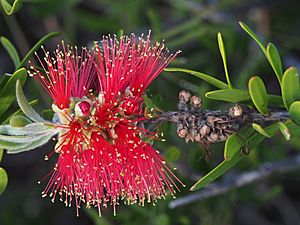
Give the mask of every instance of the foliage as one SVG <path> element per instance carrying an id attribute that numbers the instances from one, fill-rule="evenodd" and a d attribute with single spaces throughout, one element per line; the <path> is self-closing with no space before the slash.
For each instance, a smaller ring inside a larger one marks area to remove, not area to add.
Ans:
<path id="1" fill-rule="evenodd" d="M 192 74 L 201 74 L 198 78 L 202 79 L 217 87 L 222 89 L 206 93 L 205 96 L 212 99 L 226 101 L 233 103 L 248 101 L 251 105 L 250 99 L 252 103 L 261 114 L 268 114 L 269 108 L 269 97 L 265 86 L 261 78 L 257 76 L 254 76 L 249 79 L 248 86 L 248 92 L 245 90 L 234 89 L 230 81 L 227 67 L 227 63 L 224 44 L 222 38 L 221 33 L 218 33 L 218 40 L 219 48 L 222 58 L 227 82 L 227 86 L 218 84 L 223 82 L 203 73 L 179 68 L 170 68 L 166 71 L 177 71 Z M 268 126 L 264 128 L 257 124 L 253 123 L 251 128 L 247 129 L 247 133 L 255 131 L 252 135 L 245 137 L 241 139 L 238 134 L 232 134 L 227 140 L 225 144 L 224 157 L 226 159 L 191 187 L 192 192 L 201 188 L 221 176 L 242 159 L 240 151 L 243 147 L 247 147 L 248 151 L 254 149 L 265 137 L 270 138 L 274 136 L 279 129 L 287 140 L 291 132 L 295 132 L 287 128 L 286 123 L 290 123 L 292 121 L 288 121 L 285 123 L 280 122 Z M 293 122 L 299 125 L 300 119 L 300 107 L 299 96 L 300 92 L 299 87 L 299 76 L 296 68 L 291 67 L 286 70 L 283 76 L 282 65 L 279 54 L 274 44 L 270 43 L 265 47 L 255 33 L 245 24 L 240 21 L 240 26 L 257 42 L 272 67 L 281 87 L 282 96 L 285 107 L 289 112 Z M 281 105 L 272 103 L 277 107 L 281 107 Z M 298 130 L 300 128 L 296 127 L 294 129 Z"/>
<path id="2" fill-rule="evenodd" d="M 263 19 L 254 18 L 253 8 L 261 6 L 243 1 L 221 1 L 207 8 L 196 1 L 175 1 L 163 2 L 126 0 L 118 3 L 106 0 L 96 1 L 87 1 L 71 0 L 66 1 L 48 0 L 39 1 L 33 0 L 24 0 L 23 9 L 19 11 L 22 1 L 1 0 L 0 8 L 7 16 L 0 22 L 1 42 L 11 59 L 6 56 L 1 58 L 0 72 L 13 71 L 11 75 L 0 76 L 0 94 L 11 78 L 6 97 L 0 96 L 6 99 L 7 108 L 0 118 L 0 122 L 13 127 L 27 125 L 28 120 L 23 117 L 24 113 L 13 104 L 15 93 L 16 74 L 25 80 L 24 66 L 41 44 L 31 51 L 20 48 L 21 42 L 12 35 L 17 31 L 6 21 L 15 19 L 20 23 L 30 47 L 42 35 L 52 30 L 61 29 L 66 39 L 79 45 L 87 45 L 102 34 L 117 33 L 121 28 L 126 32 L 141 32 L 151 28 L 157 40 L 166 39 L 166 44 L 171 50 L 180 48 L 184 52 L 157 82 L 153 84 L 148 95 L 152 101 L 149 108 L 156 107 L 165 111 L 174 109 L 177 99 L 176 92 L 184 88 L 199 95 L 205 95 L 204 108 L 227 108 L 229 103 L 241 103 L 249 105 L 261 113 L 268 113 L 274 110 L 288 110 L 293 120 L 264 125 L 253 123 L 251 127 L 231 136 L 225 143 L 224 150 L 222 145 L 212 146 L 213 156 L 211 163 L 205 162 L 197 144 L 185 144 L 177 136 L 173 125 L 164 125 L 160 128 L 168 141 L 159 143 L 155 141 L 155 145 L 178 169 L 178 174 L 182 176 L 188 186 L 192 187 L 196 173 L 199 180 L 199 175 L 205 174 L 193 187 L 193 191 L 202 188 L 222 175 L 224 180 L 238 171 L 252 169 L 264 161 L 280 160 L 291 154 L 295 154 L 299 149 L 300 121 L 299 104 L 299 77 L 296 63 L 286 61 L 291 54 L 285 50 L 298 54 L 299 48 L 297 38 L 297 12 L 298 4 L 278 3 L 280 10 L 271 9 L 261 1 L 262 5 L 268 9 L 271 26 L 267 25 Z M 297 195 L 295 190 L 299 188 L 297 174 L 289 176 L 277 176 L 264 182 L 228 192 L 224 195 L 181 208 L 170 210 L 168 206 L 169 200 L 160 202 L 156 207 L 148 206 L 144 209 L 139 207 L 120 207 L 117 217 L 109 216 L 109 211 L 104 218 L 98 219 L 95 210 L 83 211 L 80 219 L 80 223 L 91 224 L 193 224 L 195 220 L 202 224 L 240 224 L 236 218 L 244 218 L 245 207 L 251 206 L 251 212 L 261 215 L 265 212 L 265 208 L 279 210 L 274 202 L 278 196 L 293 197 Z M 32 181 L 42 174 L 38 161 L 47 151 L 47 146 L 43 146 L 43 150 L 7 157 L 2 162 L 11 175 L 9 181 L 16 185 L 9 187 L 0 201 L 1 216 L 0 224 L 52 224 L 62 222 L 57 215 L 62 212 L 69 224 L 78 224 L 78 219 L 72 220 L 73 212 L 58 205 L 41 211 L 45 203 L 39 197 L 40 187 L 35 188 Z M 241 10 L 244 20 L 254 25 L 259 32 L 254 32 L 244 23 L 239 24 L 258 45 L 270 66 L 264 66 L 265 62 L 251 41 L 240 34 L 235 23 L 240 17 L 236 12 Z M 32 79 L 27 78 L 25 92 L 29 99 L 35 99 L 37 91 Z M 0 194 L 6 185 L 6 172 L 0 168 Z M 273 43 L 265 44 L 261 40 L 261 36 L 274 40 L 281 48 L 277 49 Z M 280 223 L 282 214 L 271 218 L 265 215 L 268 220 Z M 272 69 L 278 81 L 278 87 L 272 81 L 269 69 Z M 44 101 L 40 102 L 39 109 L 47 107 L 47 99 L 43 97 Z M 23 58 L 18 55 L 20 51 L 30 54 Z M 218 66 L 220 51 L 223 67 Z M 18 216 L 21 223 L 16 220 L 15 210 L 20 212 Z M 193 76 L 181 76 L 178 72 L 182 72 Z M 179 198 L 188 194 L 184 189 Z M 38 101 L 34 100 L 28 104 L 36 105 Z M 262 75 L 249 78 L 249 74 Z M 224 82 L 221 77 L 223 70 L 225 75 Z M 32 189 L 28 194 L 28 182 Z M 220 31 L 217 40 L 213 37 Z M 266 30 L 264 25 L 269 27 L 270 33 Z M 198 72 L 199 68 L 207 73 Z M 246 155 L 252 149 L 258 149 Z M 44 40 L 46 45 L 50 40 Z M 5 54 L 0 51 L 0 57 Z M 204 81 L 200 83 L 197 77 Z M 282 133 L 282 139 L 277 133 Z M 209 88 L 214 85 L 216 89 Z M 272 138 L 263 143 L 268 138 Z"/>

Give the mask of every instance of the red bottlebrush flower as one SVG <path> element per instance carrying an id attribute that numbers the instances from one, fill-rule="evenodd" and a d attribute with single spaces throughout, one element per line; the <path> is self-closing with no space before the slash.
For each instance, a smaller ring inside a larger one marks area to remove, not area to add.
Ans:
<path id="1" fill-rule="evenodd" d="M 84 57 L 79 60 L 77 55 L 70 50 L 56 51 L 56 59 L 50 61 L 48 52 L 45 58 L 48 67 L 47 78 L 40 72 L 34 70 L 37 76 L 54 100 L 55 117 L 58 122 L 57 127 L 60 132 L 55 150 L 59 155 L 58 160 L 51 174 L 50 180 L 43 193 L 44 197 L 48 195 L 54 200 L 58 197 L 69 207 L 74 201 L 78 210 L 82 202 L 89 206 L 98 207 L 100 215 L 100 207 L 110 204 L 115 208 L 121 200 L 128 204 L 138 203 L 143 206 L 145 201 L 155 203 L 157 199 L 164 198 L 168 190 L 172 195 L 179 189 L 173 179 L 182 184 L 167 166 L 164 160 L 152 146 L 143 140 L 142 136 L 156 135 L 140 127 L 136 123 L 145 119 L 142 94 L 149 85 L 174 58 L 177 54 L 171 56 L 162 44 L 150 45 L 150 33 L 145 40 L 142 36 L 137 41 L 134 35 L 130 37 L 124 36 L 118 41 L 116 37 L 104 37 L 100 46 L 96 45 L 95 50 L 89 53 L 84 49 Z M 90 90 L 92 83 L 97 83 L 95 90 Z"/>
<path id="2" fill-rule="evenodd" d="M 36 55 L 45 72 L 45 73 L 40 71 L 32 66 L 30 68 L 35 71 L 32 74 L 40 82 L 52 98 L 57 107 L 61 109 L 68 108 L 70 103 L 70 97 L 76 97 L 81 98 L 87 95 L 89 90 L 92 86 L 95 76 L 95 72 L 91 58 L 92 57 L 86 48 L 82 49 L 81 55 L 78 55 L 77 47 L 65 47 L 64 43 L 62 43 L 62 51 L 59 46 L 55 53 L 55 57 L 50 57 L 49 52 L 46 52 L 42 45 L 45 55 L 44 60 L 46 64 L 45 67 L 40 58 L 36 53 Z"/>

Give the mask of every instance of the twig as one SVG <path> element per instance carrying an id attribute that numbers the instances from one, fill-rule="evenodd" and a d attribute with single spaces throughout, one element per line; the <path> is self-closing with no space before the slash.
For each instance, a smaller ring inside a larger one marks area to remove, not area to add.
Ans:
<path id="1" fill-rule="evenodd" d="M 290 118 L 287 111 L 272 112 L 267 115 L 263 115 L 248 107 L 243 105 L 236 105 L 226 111 L 219 111 L 201 110 L 202 100 L 196 96 L 191 96 L 189 92 L 185 91 L 181 91 L 179 94 L 179 100 L 178 107 L 179 111 L 171 112 L 162 112 L 144 122 L 150 124 L 157 124 L 165 122 L 172 122 L 177 124 L 177 135 L 182 138 L 184 138 L 186 142 L 190 141 L 202 144 L 205 150 L 208 150 L 210 145 L 214 143 L 227 140 L 230 135 L 239 131 L 249 126 L 253 123 L 266 124 L 277 121 L 284 121 Z"/>
<path id="2" fill-rule="evenodd" d="M 294 157 L 283 160 L 278 162 L 270 163 L 270 162 L 262 164 L 258 169 L 248 172 L 242 173 L 238 175 L 231 176 L 223 181 L 213 184 L 209 185 L 201 191 L 197 193 L 193 193 L 178 199 L 170 202 L 169 205 L 170 208 L 174 208 L 179 207 L 199 201 L 205 199 L 217 196 L 229 192 L 229 191 L 249 184 L 261 180 L 266 179 L 266 178 L 275 174 L 281 174 L 290 172 L 295 170 L 300 169 L 300 153 Z"/>

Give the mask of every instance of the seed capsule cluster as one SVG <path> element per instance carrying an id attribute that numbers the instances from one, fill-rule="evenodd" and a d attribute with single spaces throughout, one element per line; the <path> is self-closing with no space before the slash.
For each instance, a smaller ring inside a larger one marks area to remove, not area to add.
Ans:
<path id="1" fill-rule="evenodd" d="M 245 115 L 244 110 L 246 109 L 239 105 L 232 106 L 228 112 L 216 111 L 206 111 L 201 109 L 202 101 L 200 97 L 196 96 L 191 96 L 190 92 L 184 91 L 179 92 L 179 100 L 178 107 L 180 115 L 177 115 L 177 135 L 182 138 L 187 142 L 191 141 L 193 142 L 200 143 L 207 151 L 211 144 L 222 141 L 224 141 L 232 134 L 236 132 L 240 129 L 242 124 L 239 122 L 245 120 L 244 115 Z"/>

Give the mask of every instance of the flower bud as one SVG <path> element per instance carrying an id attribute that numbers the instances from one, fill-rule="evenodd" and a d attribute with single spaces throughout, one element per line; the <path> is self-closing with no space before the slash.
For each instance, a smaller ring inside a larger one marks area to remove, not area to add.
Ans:
<path id="1" fill-rule="evenodd" d="M 82 116 L 86 116 L 90 113 L 91 107 L 91 106 L 90 102 L 86 101 L 82 101 L 78 102 L 75 106 L 75 116 L 82 117 Z"/>

